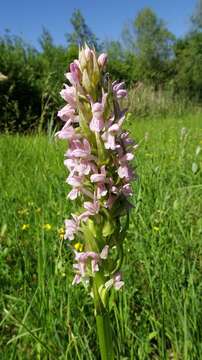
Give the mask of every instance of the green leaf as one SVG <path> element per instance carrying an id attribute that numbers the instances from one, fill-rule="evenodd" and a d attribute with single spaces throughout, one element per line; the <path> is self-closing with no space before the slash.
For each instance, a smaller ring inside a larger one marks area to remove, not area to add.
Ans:
<path id="1" fill-rule="evenodd" d="M 148 337 L 148 338 L 150 341 L 157 336 L 157 332 L 155 331 L 154 331 L 150 333 Z"/>
<path id="2" fill-rule="evenodd" d="M 105 237 L 109 236 L 113 234 L 115 230 L 114 223 L 109 221 L 110 220 L 106 221 L 103 227 L 102 231 L 102 235 Z"/>

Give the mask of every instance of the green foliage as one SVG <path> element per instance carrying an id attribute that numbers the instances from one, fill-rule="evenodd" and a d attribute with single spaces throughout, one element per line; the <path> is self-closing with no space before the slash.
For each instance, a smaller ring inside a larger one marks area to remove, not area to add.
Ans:
<path id="1" fill-rule="evenodd" d="M 131 94 L 136 94 L 139 102 L 132 96 L 134 102 L 131 106 L 135 115 L 140 114 L 156 116 L 167 115 L 174 112 L 181 114 L 184 108 L 189 107 L 190 101 L 199 103 L 202 98 L 202 37 L 199 25 L 183 39 L 175 41 L 174 37 L 166 27 L 163 21 L 149 8 L 144 8 L 132 22 L 131 26 L 127 25 L 124 30 L 124 41 L 105 41 L 104 48 L 109 57 L 108 70 L 113 80 L 125 81 L 128 88 L 136 89 Z M 89 28 L 83 16 L 79 10 L 75 10 L 71 19 L 73 30 L 72 34 L 68 34 L 68 48 L 55 45 L 50 32 L 44 28 L 39 41 L 40 47 L 39 51 L 28 45 L 20 38 L 12 35 L 8 32 L 0 37 L 0 132 L 22 132 L 27 133 L 39 131 L 51 131 L 62 125 L 57 116 L 57 111 L 64 105 L 59 93 L 65 80 L 64 74 L 73 60 L 78 57 L 78 45 L 85 42 L 94 46 L 100 53 L 102 46 Z M 135 93 L 139 87 L 142 83 L 140 93 Z M 196 16 L 200 17 L 200 6 Z"/>
<path id="2" fill-rule="evenodd" d="M 185 93 L 188 96 L 197 100 L 202 100 L 202 33 L 192 33 L 183 40 L 178 41 L 175 48 L 175 67 L 176 71 L 175 82 L 175 88 L 177 92 Z"/>
<path id="3" fill-rule="evenodd" d="M 135 195 L 131 224 L 124 246 L 125 259 L 123 269 L 125 287 L 118 295 L 118 301 L 111 297 L 111 308 L 116 342 L 115 347 L 118 359 L 202 359 L 202 330 L 201 326 L 202 318 L 201 290 L 202 262 L 201 250 L 202 244 L 202 221 L 201 217 L 202 177 L 202 131 L 201 114 L 174 118 L 138 121 L 132 117 L 127 125 L 140 145 L 135 162 L 139 179 L 134 185 Z M 74 211 L 66 196 L 68 190 L 65 181 L 66 172 L 63 166 L 63 156 L 66 145 L 42 136 L 2 136 L 0 138 L 0 188 L 1 192 L 0 211 L 0 271 L 1 293 L 0 297 L 1 325 L 1 360 L 16 359 L 25 360 L 29 359 L 94 360 L 99 358 L 95 332 L 95 321 L 93 311 L 92 300 L 82 286 L 72 287 L 72 256 L 66 242 L 62 238 L 64 220 Z"/>
<path id="4" fill-rule="evenodd" d="M 124 56 L 124 60 L 121 60 L 121 57 L 112 59 L 109 58 L 109 63 L 108 61 L 107 69 L 113 80 L 117 80 L 116 79 L 120 80 L 125 81 L 126 85 L 130 85 L 131 84 L 137 80 L 135 76 L 137 74 L 135 73 L 136 67 L 136 58 L 132 55 L 129 54 L 128 56 Z"/>
<path id="5" fill-rule="evenodd" d="M 97 50 L 99 49 L 98 40 L 94 33 L 91 30 L 86 23 L 84 18 L 80 10 L 78 9 L 74 11 L 70 20 L 74 30 L 71 34 L 67 34 L 67 38 L 68 44 L 73 45 L 71 44 L 78 46 L 84 46 L 86 42 L 89 46 L 93 47 Z"/>
<path id="6" fill-rule="evenodd" d="M 21 38 L 8 34 L 0 38 L 0 67 L 3 74 L 7 76 L 7 80 L 0 82 L 0 132 L 4 131 L 19 132 L 30 132 L 39 129 L 47 129 L 51 118 L 54 118 L 54 125 L 57 125 L 57 112 L 62 103 L 59 92 L 65 79 L 64 74 L 70 63 L 78 54 L 78 49 L 74 46 L 70 46 L 67 50 L 60 46 L 55 46 L 50 35 L 47 30 L 44 30 L 40 40 L 40 44 L 42 48 L 43 52 L 39 52 L 25 44 Z"/>
<path id="7" fill-rule="evenodd" d="M 6 34 L 5 38 L 0 38 L 0 61 L 1 71 L 9 78 L 5 81 L 0 83 L 0 116 L 1 120 L 0 127 L 0 131 L 11 128 L 18 132 L 23 128 L 27 128 L 31 126 L 34 126 L 40 113 L 40 85 L 38 79 L 41 69 L 41 65 L 37 58 L 36 53 L 33 49 L 24 44 L 20 38 L 10 36 Z M 34 109 L 34 114 L 33 116 L 32 109 Z"/>
<path id="8" fill-rule="evenodd" d="M 108 55 L 108 71 L 112 78 L 114 80 L 118 79 L 119 80 L 125 81 L 127 85 L 131 85 L 133 83 L 137 80 L 136 75 L 136 69 L 137 65 L 136 56 L 130 52 L 129 51 L 125 51 L 122 45 L 119 41 L 108 41 L 104 43 L 105 51 L 106 51 Z"/>
<path id="9" fill-rule="evenodd" d="M 198 107 L 194 103 L 189 100 L 188 96 L 183 95 L 179 94 L 174 94 L 173 85 L 169 86 L 163 89 L 161 87 L 157 90 L 151 85 L 145 86 L 143 82 L 137 82 L 135 86 L 131 87 L 128 97 L 129 101 L 129 110 L 133 115 L 136 119 L 147 118 L 154 118 L 152 119 L 161 118 L 166 118 L 172 116 L 180 117 L 188 112 L 194 113 L 198 112 Z"/>
<path id="10" fill-rule="evenodd" d="M 145 8 L 138 14 L 134 21 L 134 27 L 136 35 L 136 39 L 135 46 L 140 57 L 144 58 L 148 58 L 148 61 L 153 61 L 158 60 L 165 61 L 171 56 L 172 52 L 172 44 L 174 39 L 174 35 L 165 27 L 163 20 L 158 18 L 156 14 L 149 8 Z"/>
<path id="11" fill-rule="evenodd" d="M 163 21 L 157 17 L 157 15 L 149 8 L 143 8 L 136 17 L 131 25 L 132 29 L 126 26 L 124 32 L 124 37 L 129 45 L 130 49 L 134 51 L 137 57 L 137 69 L 136 71 L 138 79 L 155 84 L 157 86 L 161 83 L 169 80 L 170 70 L 169 62 L 172 55 L 172 49 L 175 37 L 165 26 Z"/>
<path id="12" fill-rule="evenodd" d="M 202 31 L 202 0 L 197 0 L 197 5 L 194 13 L 191 17 L 192 27 L 193 25 L 193 31 L 199 32 L 197 31 Z"/>

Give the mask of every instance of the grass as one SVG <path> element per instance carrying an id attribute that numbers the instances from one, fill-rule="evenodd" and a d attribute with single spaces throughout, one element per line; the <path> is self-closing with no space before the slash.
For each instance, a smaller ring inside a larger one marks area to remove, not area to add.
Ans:
<path id="1" fill-rule="evenodd" d="M 139 82 L 136 86 L 132 87 L 129 92 L 129 109 L 132 114 L 139 119 L 142 118 L 156 118 L 177 117 L 181 117 L 185 115 L 189 112 L 193 114 L 201 110 L 200 104 L 195 101 L 191 101 L 187 96 L 180 94 L 174 94 L 171 88 L 163 89 L 159 88 L 157 91 L 154 87 L 149 85 L 145 86 L 143 83 Z"/>
<path id="2" fill-rule="evenodd" d="M 117 360 L 136 359 L 174 359 L 185 360 L 202 358 L 202 307 L 201 302 L 202 280 L 202 217 L 201 213 L 202 183 L 201 169 L 202 163 L 202 132 L 201 113 L 182 117 L 153 120 L 132 121 L 127 125 L 140 144 L 135 164 L 139 177 L 134 186 L 135 194 L 134 199 L 135 207 L 131 215 L 131 224 L 125 244 L 125 260 L 123 268 L 125 284 L 124 290 L 116 295 L 113 302 L 112 313 Z M 1 242 L 0 269 L 0 278 L 2 291 L 0 303 L 1 311 L 1 359 L 10 360 L 45 359 L 79 359 L 94 360 L 99 358 L 92 304 L 92 300 L 81 286 L 72 287 L 72 255 L 61 235 L 64 219 L 71 213 L 73 205 L 66 199 L 67 189 L 65 182 L 66 172 L 63 166 L 63 155 L 66 144 L 41 136 L 29 137 L 1 135 L 0 140 L 0 238 Z"/>

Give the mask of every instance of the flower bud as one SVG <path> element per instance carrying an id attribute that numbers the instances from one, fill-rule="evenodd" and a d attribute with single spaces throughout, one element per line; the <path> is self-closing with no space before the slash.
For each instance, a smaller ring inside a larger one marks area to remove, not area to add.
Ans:
<path id="1" fill-rule="evenodd" d="M 84 69 L 82 76 L 82 84 L 85 89 L 88 93 L 91 93 L 91 88 L 92 90 L 91 83 L 91 82 L 89 78 L 88 73 L 86 69 Z"/>
<path id="2" fill-rule="evenodd" d="M 65 89 L 62 89 L 60 92 L 61 97 L 67 102 L 68 102 L 71 107 L 76 108 L 76 92 L 75 88 L 71 86 L 71 87 L 65 84 Z"/>
<path id="3" fill-rule="evenodd" d="M 96 87 L 100 79 L 100 72 L 96 56 L 94 52 L 93 53 L 93 69 L 92 80 L 94 87 Z"/>
<path id="4" fill-rule="evenodd" d="M 74 62 L 70 64 L 70 70 L 72 77 L 72 78 L 75 83 L 75 84 L 79 84 L 79 83 L 81 79 L 81 73 L 79 68 L 78 63 L 77 64 L 74 60 Z"/>
<path id="5" fill-rule="evenodd" d="M 105 68 L 104 67 L 106 64 L 108 59 L 107 54 L 103 53 L 98 57 L 98 63 L 101 68 Z"/>
<path id="6" fill-rule="evenodd" d="M 82 71 L 86 68 L 87 64 L 87 61 L 85 51 L 84 49 L 83 49 L 79 51 L 79 63 Z"/>
<path id="7" fill-rule="evenodd" d="M 85 56 L 87 61 L 93 60 L 91 59 L 93 58 L 92 51 L 87 47 L 86 47 L 84 53 L 85 51 Z"/>
<path id="8" fill-rule="evenodd" d="M 87 71 L 88 71 L 89 76 L 90 78 L 93 71 L 93 54 L 92 50 L 90 50 L 86 45 L 85 51 L 85 55 L 87 63 L 86 66 Z"/>

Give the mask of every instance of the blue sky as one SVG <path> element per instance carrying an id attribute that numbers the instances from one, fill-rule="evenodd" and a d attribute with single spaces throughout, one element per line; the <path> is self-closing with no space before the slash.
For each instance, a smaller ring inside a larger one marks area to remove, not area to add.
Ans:
<path id="1" fill-rule="evenodd" d="M 69 20 L 74 9 L 79 8 L 84 16 L 88 25 L 91 29 L 101 40 L 112 39 L 116 40 L 120 39 L 121 32 L 124 24 L 135 17 L 139 10 L 146 6 L 150 7 L 156 12 L 159 17 L 163 18 L 166 23 L 168 28 L 177 36 L 183 36 L 190 27 L 189 18 L 194 10 L 197 0 L 99 0 L 44 0 L 2 0 L 0 14 L 0 34 L 1 36 L 6 28 L 10 29 L 13 34 L 22 36 L 24 40 L 38 47 L 38 39 L 42 31 L 43 26 L 47 28 L 51 33 L 56 44 L 65 44 L 65 39 L 64 34 L 72 30 L 71 25 Z"/>

